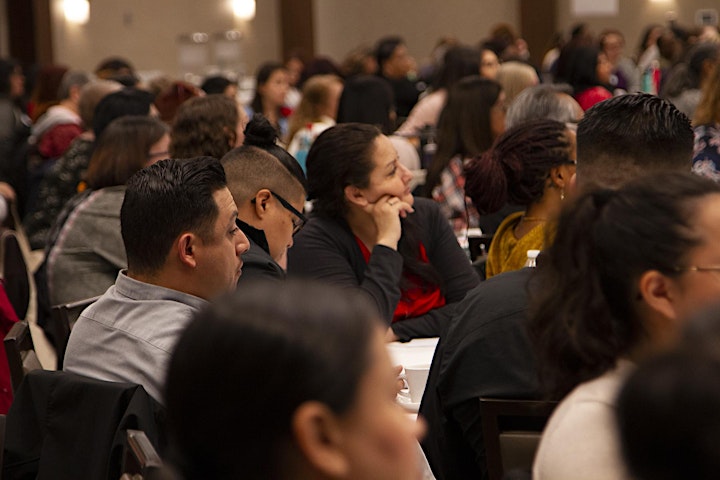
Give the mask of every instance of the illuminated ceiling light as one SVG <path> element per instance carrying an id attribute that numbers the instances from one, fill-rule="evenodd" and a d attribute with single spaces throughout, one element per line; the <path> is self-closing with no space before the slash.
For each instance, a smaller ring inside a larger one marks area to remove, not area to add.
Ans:
<path id="1" fill-rule="evenodd" d="M 88 23 L 90 12 L 89 0 L 63 0 L 63 9 L 66 20 L 73 23 L 80 24 Z"/>
<path id="2" fill-rule="evenodd" d="M 236 17 L 242 20 L 252 20 L 255 16 L 256 8 L 256 4 L 255 0 L 232 0 L 232 6 L 234 14 Z"/>

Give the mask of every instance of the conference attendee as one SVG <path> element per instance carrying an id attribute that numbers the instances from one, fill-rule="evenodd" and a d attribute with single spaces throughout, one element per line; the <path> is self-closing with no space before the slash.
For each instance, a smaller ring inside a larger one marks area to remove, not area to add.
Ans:
<path id="1" fill-rule="evenodd" d="M 695 138 L 693 157 L 693 171 L 697 174 L 710 178 L 716 181 L 720 181 L 720 63 L 713 71 L 708 82 L 703 86 L 702 99 L 696 111 L 693 119 Z"/>
<path id="2" fill-rule="evenodd" d="M 170 446 L 169 462 L 176 467 L 184 480 L 257 479 L 297 479 L 416 480 L 423 479 L 417 441 L 424 429 L 421 422 L 413 422 L 395 402 L 397 379 L 384 343 L 384 325 L 372 303 L 358 293 L 330 285 L 291 281 L 278 288 L 274 283 L 249 284 L 196 314 L 174 349 L 166 385 L 167 414 Z"/>
<path id="3" fill-rule="evenodd" d="M 411 172 L 401 164 L 391 142 L 373 126 L 361 124 L 338 124 L 319 135 L 308 155 L 308 197 L 314 201 L 312 215 L 303 229 L 296 237 L 288 256 L 288 275 L 322 280 L 348 288 L 359 289 L 373 299 L 389 327 L 388 338 L 406 340 L 413 338 L 442 336 L 448 325 L 447 320 L 453 308 L 480 280 L 460 247 L 448 223 L 435 203 L 428 199 L 415 199 L 410 192 Z"/>
<path id="4" fill-rule="evenodd" d="M 418 88 L 418 84 L 409 78 L 415 67 L 415 60 L 410 55 L 403 39 L 397 36 L 389 36 L 381 39 L 376 44 L 375 53 L 378 66 L 378 75 L 386 81 L 392 88 L 394 100 L 394 109 L 400 119 L 407 117 L 417 101 L 421 90 Z"/>
<path id="5" fill-rule="evenodd" d="M 422 444 L 436 478 L 447 479 L 479 478 L 486 472 L 485 455 L 480 417 L 479 397 L 526 399 L 541 397 L 536 364 L 526 329 L 528 300 L 526 287 L 534 269 L 526 268 L 493 277 L 469 292 L 466 298 L 458 304 L 448 332 L 439 342 L 419 413 L 428 420 L 429 432 Z M 657 172 L 688 172 L 690 168 L 693 136 L 688 119 L 671 104 L 655 96 L 641 94 L 615 97 L 592 108 L 579 123 L 577 134 L 577 181 L 580 191 L 594 185 L 616 189 L 629 180 Z"/>
<path id="6" fill-rule="evenodd" d="M 289 90 L 288 72 L 283 64 L 274 62 L 268 62 L 261 65 L 256 74 L 256 88 L 254 96 L 250 104 L 244 108 L 249 119 L 256 113 L 264 115 L 276 129 L 280 138 L 285 138 L 288 132 L 288 116 L 290 112 L 284 109 L 286 96 Z"/>
<path id="7" fill-rule="evenodd" d="M 566 210 L 560 218 L 554 241 L 537 267 L 536 278 L 531 281 L 529 326 L 543 389 L 555 398 L 562 398 L 545 428 L 534 461 L 532 478 L 558 480 L 579 478 L 632 479 L 622 462 L 615 414 L 619 389 L 636 363 L 673 345 L 679 338 L 682 321 L 717 299 L 720 285 L 706 267 L 713 264 L 720 249 L 716 240 L 720 230 L 720 184 L 689 173 L 669 172 L 640 178 L 615 191 L 606 189 L 594 190 L 581 196 L 572 209 Z"/>
<path id="8" fill-rule="evenodd" d="M 258 147 L 242 146 L 228 152 L 221 160 L 227 176 L 228 186 L 238 207 L 238 225 L 250 241 L 250 249 L 243 257 L 243 273 L 239 284 L 249 283 L 259 277 L 284 279 L 287 266 L 287 253 L 289 248 L 293 246 L 293 237 L 303 226 L 306 220 L 303 212 L 306 194 L 302 184 L 276 157 Z"/>
<path id="9" fill-rule="evenodd" d="M 168 157 L 169 129 L 160 120 L 147 116 L 124 116 L 113 121 L 105 130 L 96 143 L 85 178 L 88 189 L 69 200 L 59 217 L 48 240 L 52 247 L 47 254 L 47 283 L 50 305 L 66 304 L 101 295 L 114 283 L 119 270 L 127 268 L 127 262 L 120 230 L 120 212 L 128 179 L 139 170 Z"/>
<path id="10" fill-rule="evenodd" d="M 585 113 L 575 99 L 565 90 L 561 87 L 556 85 L 538 85 L 524 89 L 508 107 L 505 118 L 506 129 L 510 129 L 523 122 L 534 120 L 554 120 L 567 124 L 569 128 L 576 129 L 577 123 Z"/>
<path id="11" fill-rule="evenodd" d="M 220 94 L 213 94 L 205 96 L 194 97 L 180 105 L 174 122 L 171 129 L 170 155 L 174 158 L 189 158 L 199 156 L 211 156 L 219 159 L 234 147 L 241 145 L 244 137 L 243 132 L 245 125 L 243 109 L 239 107 L 236 101 Z"/>
<path id="12" fill-rule="evenodd" d="M 200 87 L 207 95 L 216 94 L 222 94 L 232 99 L 236 99 L 238 92 L 238 86 L 236 81 L 232 81 L 227 77 L 220 75 L 214 75 L 206 77 Z"/>
<path id="13" fill-rule="evenodd" d="M 184 160 L 166 159 L 137 172 L 128 182 L 120 216 L 122 236 L 129 268 L 120 272 L 115 283 L 94 303 L 82 312 L 71 332 L 64 361 L 64 370 L 103 380 L 136 383 L 142 385 L 156 400 L 163 402 L 162 392 L 170 355 L 179 337 L 194 313 L 205 305 L 207 301 L 235 288 L 241 272 L 242 263 L 241 256 L 249 247 L 247 238 L 236 225 L 237 209 L 226 183 L 225 173 L 219 161 L 208 156 Z"/>

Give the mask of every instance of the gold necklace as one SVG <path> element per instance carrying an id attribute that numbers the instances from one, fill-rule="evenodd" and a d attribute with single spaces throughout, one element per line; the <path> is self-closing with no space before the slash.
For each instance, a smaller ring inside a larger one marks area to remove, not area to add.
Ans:
<path id="1" fill-rule="evenodd" d="M 537 217 L 528 216 L 524 216 L 520 219 L 523 221 L 527 221 L 530 222 L 535 221 L 539 221 L 543 222 L 547 221 L 547 218 Z"/>

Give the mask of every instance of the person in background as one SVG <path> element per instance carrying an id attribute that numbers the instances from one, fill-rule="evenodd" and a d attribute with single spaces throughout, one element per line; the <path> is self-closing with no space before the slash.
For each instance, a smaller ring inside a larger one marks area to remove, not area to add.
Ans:
<path id="1" fill-rule="evenodd" d="M 95 302 L 81 313 L 71 332 L 64 360 L 64 370 L 100 380 L 141 384 L 156 401 L 164 404 L 164 386 L 171 352 L 194 313 L 203 307 L 210 300 L 235 289 L 242 267 L 241 255 L 249 249 L 248 240 L 235 224 L 237 209 L 226 184 L 224 171 L 219 161 L 209 156 L 183 160 L 167 159 L 139 171 L 129 180 L 120 213 L 121 231 L 129 268 L 120 272 L 115 283 Z"/>
<path id="2" fill-rule="evenodd" d="M 508 61 L 500 65 L 496 78 L 497 82 L 501 85 L 506 97 L 505 100 L 507 105 L 511 105 L 513 101 L 522 91 L 539 83 L 539 79 L 537 73 L 534 68 L 527 64 L 515 61 Z"/>
<path id="3" fill-rule="evenodd" d="M 465 168 L 465 194 L 471 198 L 474 206 L 482 213 L 494 213 L 507 204 L 525 206 L 525 211 L 513 213 L 503 220 L 493 237 L 486 264 L 486 278 L 508 271 L 522 268 L 526 264 L 528 250 L 542 250 L 561 210 L 571 179 L 575 174 L 576 156 L 575 134 L 562 123 L 550 120 L 535 120 L 519 124 L 499 137 L 490 150 L 471 160 Z"/>
<path id="4" fill-rule="evenodd" d="M 417 443 L 424 431 L 422 422 L 411 421 L 395 401 L 397 378 L 384 344 L 382 322 L 372 303 L 354 292 L 327 285 L 304 282 L 287 282 L 280 288 L 270 282 L 247 286 L 196 314 L 174 349 L 167 376 L 166 392 L 171 464 L 188 480 L 218 480 L 226 478 L 261 479 L 291 479 L 420 480 L 422 472 Z M 210 403 L 212 409 L 199 408 Z M 208 387 L 198 389 L 200 383 Z"/>
<path id="5" fill-rule="evenodd" d="M 49 243 L 52 247 L 47 255 L 48 291 L 51 305 L 66 304 L 100 295 L 115 282 L 119 271 L 128 267 L 120 230 L 120 211 L 125 193 L 127 180 L 137 171 L 158 161 L 168 157 L 169 130 L 162 122 L 148 116 L 123 116 L 110 123 L 96 143 L 85 177 L 87 190 L 70 200 L 59 216 Z"/>
<path id="6" fill-rule="evenodd" d="M 138 84 L 139 80 L 134 68 L 128 60 L 121 57 L 113 56 L 100 61 L 95 70 L 95 74 L 99 80 L 112 80 L 117 82 L 126 87 L 134 87 Z"/>
<path id="7" fill-rule="evenodd" d="M 700 103 L 703 88 L 708 82 L 716 65 L 720 64 L 720 44 L 712 43 L 697 44 L 686 54 L 686 61 L 678 63 L 672 67 L 663 83 L 660 95 L 670 101 L 681 111 L 692 119 Z"/>
<path id="8" fill-rule="evenodd" d="M 720 282 L 707 281 L 715 272 L 704 270 L 720 252 L 716 239 L 720 231 L 720 185 L 692 174 L 675 172 L 647 176 L 629 183 L 616 191 L 601 189 L 585 193 L 560 218 L 554 242 L 547 250 L 532 282 L 529 327 L 544 390 L 553 398 L 562 399 L 545 428 L 533 464 L 533 478 L 558 480 L 579 478 L 616 479 L 631 478 L 622 461 L 615 414 L 619 389 L 636 363 L 675 344 L 680 336 L 680 326 L 685 318 L 716 301 L 720 290 Z"/>
<path id="9" fill-rule="evenodd" d="M 285 67 L 280 63 L 268 62 L 261 65 L 258 70 L 256 76 L 256 88 L 254 97 L 250 105 L 246 107 L 246 113 L 248 118 L 252 118 L 254 113 L 259 113 L 264 115 L 278 131 L 278 136 L 284 139 L 288 131 L 288 116 L 290 112 L 284 110 L 285 102 L 285 98 L 289 89 L 288 73 Z"/>
<path id="10" fill-rule="evenodd" d="M 65 154 L 58 159 L 42 180 L 35 209 L 25 217 L 24 224 L 31 246 L 35 249 L 45 249 L 49 231 L 66 202 L 85 188 L 83 177 L 88 166 L 95 140 L 113 120 L 125 115 L 150 115 L 152 96 L 143 90 L 123 88 L 115 82 L 105 82 L 98 84 L 91 83 L 82 89 L 79 109 L 83 120 L 91 120 L 92 130 L 77 137 Z M 91 110 L 93 102 L 97 102 L 92 114 L 87 113 Z"/>
<path id="11" fill-rule="evenodd" d="M 160 119 L 169 126 L 174 125 L 178 110 L 183 103 L 192 98 L 205 95 L 203 91 L 197 87 L 187 82 L 181 81 L 174 81 L 166 88 L 159 93 L 154 99 L 153 104 L 157 110 Z"/>
<path id="12" fill-rule="evenodd" d="M 569 67 L 568 83 L 573 87 L 573 95 L 585 112 L 595 104 L 613 97 L 611 90 L 610 79 L 612 65 L 609 62 L 605 54 L 595 47 L 580 47 L 575 52 Z"/>
<path id="13" fill-rule="evenodd" d="M 415 59 L 410 55 L 403 39 L 397 36 L 388 36 L 380 39 L 376 44 L 375 53 L 378 66 L 378 75 L 388 82 L 393 92 L 394 108 L 399 118 L 406 118 L 418 100 L 420 92 L 418 85 L 410 76 L 414 75 Z"/>
<path id="14" fill-rule="evenodd" d="M 600 48 L 605 55 L 612 66 L 611 79 L 610 83 L 614 88 L 629 93 L 634 93 L 640 91 L 641 86 L 640 81 L 640 73 L 633 60 L 624 55 L 625 40 L 622 32 L 616 29 L 606 29 L 601 32 L 599 39 Z"/>
<path id="15" fill-rule="evenodd" d="M 26 194 L 26 171 L 24 154 L 26 141 L 30 133 L 30 120 L 19 104 L 24 92 L 24 86 L 25 78 L 20 65 L 14 59 L 0 59 L 0 179 L 4 192 L 3 199 L 18 202 L 18 210 L 23 213 Z"/>
<path id="16" fill-rule="evenodd" d="M 378 67 L 373 48 L 367 45 L 360 45 L 349 52 L 346 56 L 341 65 L 341 70 L 345 79 L 358 75 L 371 75 L 376 74 Z"/>
<path id="17" fill-rule="evenodd" d="M 302 96 L 299 88 L 301 88 L 301 79 L 306 63 L 306 56 L 302 50 L 303 49 L 296 49 L 289 54 L 284 65 L 288 74 L 288 82 L 289 86 L 284 103 L 287 107 L 293 110 L 297 107 L 301 100 Z"/>
<path id="18" fill-rule="evenodd" d="M 236 101 L 220 94 L 213 94 L 208 96 L 195 97 L 180 105 L 171 132 L 170 157 L 175 158 L 189 158 L 197 156 L 211 156 L 219 159 L 234 147 L 241 145 L 244 137 L 243 132 L 245 125 L 241 117 L 240 108 Z"/>
<path id="19" fill-rule="evenodd" d="M 464 165 L 467 160 L 482 153 L 491 147 L 493 142 L 505 129 L 505 107 L 504 94 L 499 84 L 491 80 L 475 76 L 467 77 L 455 84 L 448 94 L 448 99 L 439 119 L 437 138 L 437 150 L 430 165 L 425 186 L 426 193 L 439 203 L 443 215 L 451 222 L 454 232 L 460 232 L 469 227 L 477 227 L 479 219 L 477 212 L 471 205 L 467 205 L 464 188 L 465 178 L 463 171 Z"/>
<path id="20" fill-rule="evenodd" d="M 238 90 L 237 81 L 232 81 L 226 77 L 221 75 L 213 75 L 205 78 L 200 88 L 208 95 L 215 94 L 222 94 L 232 99 L 237 99 Z"/>
<path id="21" fill-rule="evenodd" d="M 500 61 L 496 53 L 491 49 L 481 44 L 480 51 L 480 69 L 479 73 L 481 77 L 491 80 L 496 80 L 499 71 Z"/>
<path id="22" fill-rule="evenodd" d="M 568 93 L 569 91 L 557 85 L 547 85 L 543 84 L 528 88 L 521 92 L 509 106 L 505 118 L 506 129 L 510 129 L 526 121 L 544 119 L 558 121 L 567 124 L 569 128 L 575 129 L 577 124 L 584 116 L 584 112 L 577 102 Z"/>
<path id="23" fill-rule="evenodd" d="M 30 100 L 28 104 L 28 114 L 34 124 L 49 108 L 58 104 L 61 99 L 58 95 L 61 83 L 64 76 L 69 71 L 68 67 L 61 65 L 47 65 L 40 68 L 36 75 L 34 87 L 31 93 Z"/>
<path id="24" fill-rule="evenodd" d="M 715 68 L 703 87 L 702 98 L 695 113 L 693 120 L 695 137 L 693 157 L 693 172 L 711 179 L 720 182 L 720 63 Z"/>
<path id="25" fill-rule="evenodd" d="M 335 75 L 317 75 L 304 82 L 302 93 L 302 99 L 290 118 L 289 130 L 287 138 L 288 150 L 300 163 L 304 169 L 307 154 L 315 138 L 326 129 L 335 125 L 337 116 L 340 97 L 343 89 L 343 82 L 341 78 Z"/>
<path id="26" fill-rule="evenodd" d="M 398 129 L 395 133 L 400 136 L 413 137 L 418 137 L 426 126 L 436 127 L 441 112 L 446 102 L 448 90 L 460 80 L 465 77 L 478 74 L 480 70 L 480 53 L 475 49 L 464 46 L 454 46 L 447 49 L 437 75 L 433 84 L 431 92 L 421 98 L 411 111 L 407 119 Z"/>
<path id="27" fill-rule="evenodd" d="M 337 117 L 337 123 L 362 123 L 375 126 L 385 134 L 390 135 L 394 129 L 397 116 L 393 104 L 393 91 L 384 80 L 372 75 L 358 75 L 346 81 L 340 98 Z"/>
<path id="28" fill-rule="evenodd" d="M 319 135 L 308 154 L 308 198 L 314 200 L 312 216 L 294 240 L 294 245 L 288 254 L 288 275 L 318 279 L 351 289 L 359 289 L 372 299 L 389 327 L 388 339 L 408 340 L 412 338 L 442 336 L 447 327 L 447 319 L 453 307 L 479 280 L 448 224 L 435 203 L 426 199 L 415 199 L 410 192 L 411 173 L 400 163 L 391 142 L 375 127 L 362 124 L 338 124 Z"/>

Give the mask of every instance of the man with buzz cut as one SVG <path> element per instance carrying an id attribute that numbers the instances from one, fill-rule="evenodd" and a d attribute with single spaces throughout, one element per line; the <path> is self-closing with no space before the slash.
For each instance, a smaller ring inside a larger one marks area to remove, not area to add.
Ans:
<path id="1" fill-rule="evenodd" d="M 457 307 L 447 334 L 441 338 L 436 350 L 419 414 L 427 420 L 428 432 L 422 444 L 436 478 L 440 480 L 487 478 L 485 450 L 482 430 L 479 398 L 532 399 L 541 397 L 536 366 L 529 338 L 525 328 L 528 303 L 527 285 L 533 269 L 525 268 L 496 276 L 471 290 Z M 629 180 L 657 172 L 690 172 L 692 162 L 693 132 L 688 118 L 668 102 L 652 95 L 638 94 L 612 98 L 597 104 L 586 112 L 577 129 L 577 181 L 579 189 L 618 188 Z"/>
<path id="2" fill-rule="evenodd" d="M 230 151 L 221 160 L 227 176 L 228 187 L 238 207 L 238 225 L 248 238 L 251 246 L 249 252 L 243 256 L 244 266 L 240 284 L 259 277 L 278 279 L 284 279 L 287 262 L 287 251 L 293 244 L 293 236 L 306 223 L 303 211 L 306 193 L 301 183 L 278 158 L 264 150 L 253 146 L 241 146 Z"/>
<path id="3" fill-rule="evenodd" d="M 195 312 L 209 301 L 235 288 L 243 263 L 241 257 L 249 248 L 248 240 L 236 225 L 237 209 L 226 183 L 225 173 L 219 161 L 209 156 L 184 160 L 166 159 L 140 171 L 129 180 L 121 211 L 121 232 L 127 255 L 128 269 L 120 272 L 115 283 L 94 303 L 82 312 L 71 333 L 64 361 L 64 370 L 102 380 L 141 384 L 153 398 L 161 402 L 167 365 L 177 340 Z"/>

